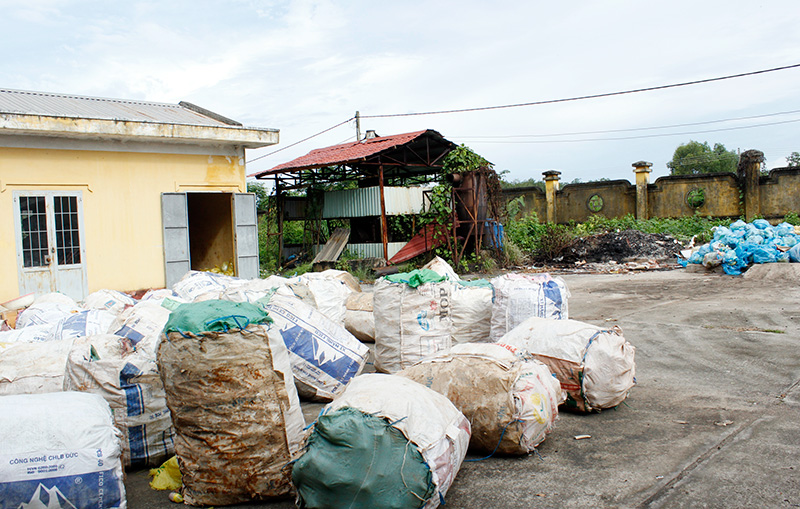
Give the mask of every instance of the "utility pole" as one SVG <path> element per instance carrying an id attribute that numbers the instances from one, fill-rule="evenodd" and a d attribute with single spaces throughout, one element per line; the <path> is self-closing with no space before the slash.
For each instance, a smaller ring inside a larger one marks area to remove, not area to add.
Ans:
<path id="1" fill-rule="evenodd" d="M 361 131 L 360 116 L 360 112 L 356 110 L 355 114 L 356 128 L 356 141 L 360 141 L 361 139 Z"/>

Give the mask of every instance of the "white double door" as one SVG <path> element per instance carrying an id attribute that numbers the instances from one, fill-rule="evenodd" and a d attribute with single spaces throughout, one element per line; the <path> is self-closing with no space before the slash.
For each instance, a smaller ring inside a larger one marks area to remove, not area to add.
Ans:
<path id="1" fill-rule="evenodd" d="M 86 297 L 87 288 L 81 191 L 15 191 L 13 197 L 20 295 L 32 292 L 39 294 L 58 291 L 80 301 Z"/>

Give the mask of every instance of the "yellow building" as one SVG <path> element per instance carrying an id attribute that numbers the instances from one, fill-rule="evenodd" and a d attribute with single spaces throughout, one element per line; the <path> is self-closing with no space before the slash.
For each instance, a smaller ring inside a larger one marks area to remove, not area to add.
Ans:
<path id="1" fill-rule="evenodd" d="M 169 104 L 0 89 L 0 290 L 0 302 L 31 292 L 39 294 L 57 290 L 79 300 L 102 287 L 126 291 L 169 286 L 191 269 L 203 270 L 232 261 L 238 277 L 258 277 L 258 249 L 255 196 L 246 193 L 245 150 L 278 143 L 278 130 L 248 127 L 189 103 Z"/>

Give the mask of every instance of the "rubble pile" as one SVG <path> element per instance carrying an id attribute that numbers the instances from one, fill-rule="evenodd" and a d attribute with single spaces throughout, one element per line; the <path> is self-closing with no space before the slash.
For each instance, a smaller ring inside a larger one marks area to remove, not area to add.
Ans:
<path id="1" fill-rule="evenodd" d="M 649 234 L 636 230 L 619 231 L 599 233 L 578 239 L 565 250 L 559 262 L 564 263 L 602 263 L 614 261 L 620 264 L 632 262 L 674 260 L 681 247 L 680 243 L 670 235 L 664 234 Z"/>

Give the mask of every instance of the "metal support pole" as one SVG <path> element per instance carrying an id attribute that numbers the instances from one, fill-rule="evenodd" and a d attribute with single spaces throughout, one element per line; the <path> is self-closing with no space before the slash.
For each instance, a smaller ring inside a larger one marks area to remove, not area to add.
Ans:
<path id="1" fill-rule="evenodd" d="M 386 208 L 384 190 L 384 170 L 383 165 L 379 165 L 379 188 L 381 212 L 381 238 L 382 240 L 384 257 L 387 263 L 389 262 L 388 251 L 388 229 L 386 213 Z"/>

